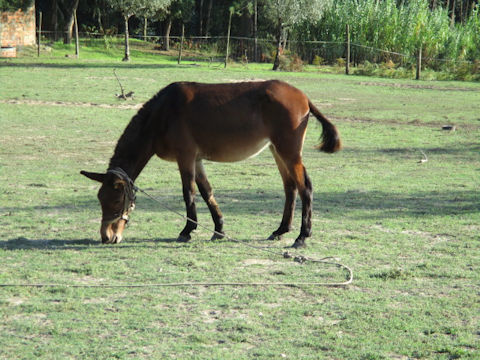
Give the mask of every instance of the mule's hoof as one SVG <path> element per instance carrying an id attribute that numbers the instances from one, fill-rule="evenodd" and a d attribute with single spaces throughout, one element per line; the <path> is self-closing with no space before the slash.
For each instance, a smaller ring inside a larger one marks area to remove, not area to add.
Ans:
<path id="1" fill-rule="evenodd" d="M 294 248 L 305 248 L 306 246 L 305 240 L 303 239 L 296 239 L 294 243 L 291 247 Z"/>
<path id="2" fill-rule="evenodd" d="M 281 240 L 283 235 L 284 234 L 277 234 L 273 233 L 266 239 L 269 240 Z"/>
<path id="3" fill-rule="evenodd" d="M 225 235 L 224 233 L 219 233 L 215 232 L 212 236 L 210 240 L 217 240 L 222 239 L 226 236 Z"/>
<path id="4" fill-rule="evenodd" d="M 184 235 L 180 234 L 177 239 L 177 242 L 187 242 L 191 240 L 191 236 L 189 235 Z"/>

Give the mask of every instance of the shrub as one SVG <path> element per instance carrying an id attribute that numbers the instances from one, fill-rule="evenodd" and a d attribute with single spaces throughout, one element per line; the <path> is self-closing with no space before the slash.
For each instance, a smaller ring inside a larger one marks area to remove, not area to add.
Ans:
<path id="1" fill-rule="evenodd" d="M 312 65 L 319 66 L 323 64 L 324 63 L 324 59 L 320 56 L 319 55 L 315 55 L 315 56 L 312 62 Z"/>
<path id="2" fill-rule="evenodd" d="M 395 69 L 396 65 L 392 60 L 389 60 L 381 64 L 381 68 L 383 69 L 387 69 L 390 70 Z"/>
<path id="3" fill-rule="evenodd" d="M 301 58 L 296 54 L 290 54 L 286 52 L 284 54 L 280 55 L 280 64 L 279 69 L 284 71 L 299 72 L 303 70 L 304 64 Z"/>

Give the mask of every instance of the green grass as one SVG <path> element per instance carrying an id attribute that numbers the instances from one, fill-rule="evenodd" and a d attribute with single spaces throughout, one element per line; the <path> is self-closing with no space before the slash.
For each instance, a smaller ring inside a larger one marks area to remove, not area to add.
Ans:
<path id="1" fill-rule="evenodd" d="M 313 257 L 336 256 L 355 270 L 354 284 L 346 288 L 296 287 L 72 288 L 61 287 L 45 288 L 0 287 L 0 358 L 45 359 L 87 358 L 106 359 L 150 358 L 241 359 L 253 358 L 328 359 L 479 359 L 479 266 L 480 198 L 479 191 L 480 147 L 479 84 L 452 82 L 419 82 L 309 73 L 273 73 L 265 69 L 237 65 L 231 68 L 155 63 L 138 59 L 126 64 L 109 59 L 89 60 L 42 58 L 38 61 L 26 58 L 0 62 L 0 283 L 108 284 L 181 282 L 344 281 L 346 274 L 336 267 L 292 262 L 227 240 L 209 241 L 211 232 L 202 228 L 196 231 L 190 244 L 174 243 L 184 221 L 140 193 L 124 242 L 116 246 L 101 246 L 98 231 L 101 212 L 96 197 L 97 185 L 78 174 L 80 170 L 105 171 L 116 141 L 136 110 L 117 106 L 144 102 L 169 82 L 183 80 L 221 82 L 278 77 L 304 90 L 340 130 L 345 149 L 331 156 L 313 150 L 321 129 L 312 120 L 309 126 L 303 158 L 314 185 L 313 235 L 302 254 Z M 225 217 L 227 234 L 243 242 L 281 252 L 292 243 L 299 230 L 300 214 L 297 208 L 293 233 L 277 243 L 264 240 L 279 223 L 283 206 L 282 181 L 268 151 L 250 160 L 233 164 L 206 163 L 205 167 Z M 152 159 L 136 183 L 177 211 L 184 212 L 179 175 L 175 164 Z M 112 70 L 116 68 L 125 90 L 135 92 L 136 99 L 123 102 L 113 96 L 120 91 Z M 199 222 L 213 229 L 207 207 L 198 199 Z M 442 131 L 443 124 L 456 124 L 456 132 Z M 429 159 L 422 164 L 422 150 Z"/>

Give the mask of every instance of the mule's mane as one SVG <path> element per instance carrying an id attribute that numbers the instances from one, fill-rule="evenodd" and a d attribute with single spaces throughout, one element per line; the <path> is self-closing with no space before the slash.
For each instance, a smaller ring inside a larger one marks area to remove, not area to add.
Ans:
<path id="1" fill-rule="evenodd" d="M 112 158 L 110 159 L 109 168 L 133 166 L 136 162 L 140 153 L 144 151 L 150 150 L 152 138 L 151 127 L 151 114 L 154 108 L 158 108 L 162 99 L 162 95 L 165 89 L 162 89 L 142 106 L 132 118 L 119 139 L 116 145 Z"/>

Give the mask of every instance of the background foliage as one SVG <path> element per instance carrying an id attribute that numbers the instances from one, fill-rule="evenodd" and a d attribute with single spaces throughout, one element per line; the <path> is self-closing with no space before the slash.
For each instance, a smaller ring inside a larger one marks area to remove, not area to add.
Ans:
<path id="1" fill-rule="evenodd" d="M 345 57 L 343 45 L 346 25 L 350 25 L 352 42 L 358 46 L 353 51 L 353 61 L 357 64 L 367 61 L 377 63 L 392 61 L 395 67 L 409 65 L 421 46 L 426 65 L 433 68 L 443 68 L 453 62 L 461 67 L 464 60 L 475 65 L 474 72 L 480 66 L 473 64 L 480 59 L 480 14 L 478 0 L 449 1 L 429 0 L 344 0 L 335 1 L 319 0 L 303 4 L 286 0 L 191 0 L 159 1 L 164 5 L 149 12 L 144 11 L 143 0 L 129 0 L 128 4 L 135 4 L 137 10 L 130 22 L 131 33 L 160 36 L 179 35 L 184 23 L 186 36 L 208 36 L 213 37 L 226 35 L 230 8 L 235 8 L 231 32 L 231 36 L 272 40 L 273 48 L 263 47 L 255 57 L 255 61 L 273 61 L 274 52 L 280 42 L 281 51 L 298 55 L 302 61 L 312 63 L 317 55 L 327 62 L 334 63 L 339 57 Z M 124 23 L 117 0 L 79 0 L 78 5 L 78 16 L 82 31 L 113 35 L 124 32 Z M 47 1 L 36 0 L 37 10 L 44 12 L 44 30 L 53 32 L 51 36 L 59 38 L 58 32 L 69 12 L 65 9 L 73 2 L 66 0 Z M 319 44 L 307 45 L 307 41 L 321 41 L 330 42 L 327 53 Z M 373 54 L 370 48 L 381 49 L 383 54 Z M 150 18 L 146 28 L 145 17 Z M 117 6 L 112 8 L 114 2 Z"/>
<path id="2" fill-rule="evenodd" d="M 25 9 L 32 5 L 34 2 L 34 0 L 0 0 L 0 10 L 7 11 L 14 11 L 18 9 Z"/>

